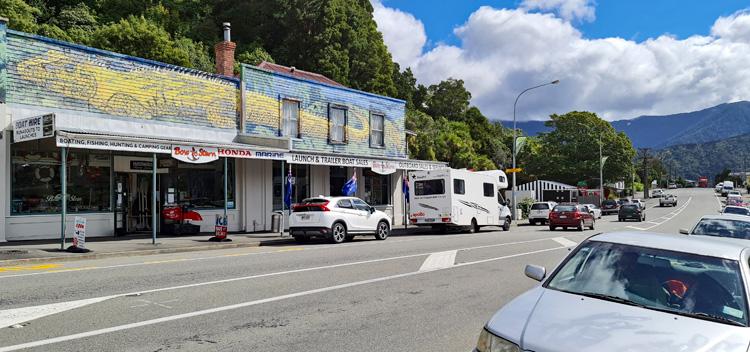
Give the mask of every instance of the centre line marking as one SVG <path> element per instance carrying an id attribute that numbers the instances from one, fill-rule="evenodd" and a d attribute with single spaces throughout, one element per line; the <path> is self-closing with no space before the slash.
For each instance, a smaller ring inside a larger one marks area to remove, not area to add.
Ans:
<path id="1" fill-rule="evenodd" d="M 674 211 L 674 215 L 670 217 L 659 223 L 657 223 L 650 221 L 646 221 L 650 223 L 655 224 L 644 228 L 633 226 L 626 226 L 629 228 L 638 230 L 643 231 L 649 230 L 653 228 L 661 225 L 673 219 L 674 218 L 687 208 L 692 199 L 692 196 L 690 196 L 681 207 Z"/>
<path id="2" fill-rule="evenodd" d="M 189 318 L 254 306 L 262 304 L 331 291 L 407 277 L 448 269 L 461 267 L 512 258 L 521 256 L 541 253 L 563 249 L 563 247 L 552 248 L 515 254 L 471 262 L 462 263 L 443 269 L 437 269 L 430 271 L 418 271 L 347 283 L 338 285 L 304 291 L 273 297 L 213 308 L 159 318 L 79 333 L 3 347 L 0 347 L 0 352 L 8 352 L 23 349 L 42 346 L 89 337 L 136 328 Z"/>
<path id="3" fill-rule="evenodd" d="M 552 240 L 558 243 L 567 248 L 568 247 L 574 247 L 578 245 L 579 244 L 575 242 L 563 237 L 555 237 L 557 238 L 552 238 Z"/>

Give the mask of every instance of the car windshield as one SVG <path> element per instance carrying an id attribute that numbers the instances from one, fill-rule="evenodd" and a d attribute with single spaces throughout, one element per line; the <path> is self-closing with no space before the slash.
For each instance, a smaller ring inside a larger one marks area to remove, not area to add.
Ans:
<path id="1" fill-rule="evenodd" d="M 694 235 L 698 235 L 722 237 L 727 237 L 745 239 L 750 239 L 750 221 L 746 221 L 725 219 L 702 219 L 695 227 L 692 233 Z"/>
<path id="2" fill-rule="evenodd" d="M 681 252 L 594 241 L 588 241 L 577 248 L 576 252 L 566 260 L 545 286 L 550 289 L 662 311 L 728 324 L 747 326 L 747 309 L 744 287 L 737 261 Z"/>
<path id="3" fill-rule="evenodd" d="M 733 214 L 746 215 L 750 214 L 750 209 L 739 207 L 726 207 L 723 212 L 723 213 L 728 214 Z"/>
<path id="4" fill-rule="evenodd" d="M 558 212 L 574 212 L 577 210 L 576 206 L 572 205 L 557 205 L 553 210 L 553 211 Z"/>
<path id="5" fill-rule="evenodd" d="M 534 210 L 545 210 L 549 209 L 549 208 L 548 204 L 544 203 L 536 203 L 532 205 L 531 209 Z"/>
<path id="6" fill-rule="evenodd" d="M 617 204 L 617 202 L 613 200 L 605 200 L 602 204 L 602 205 L 609 206 Z"/>

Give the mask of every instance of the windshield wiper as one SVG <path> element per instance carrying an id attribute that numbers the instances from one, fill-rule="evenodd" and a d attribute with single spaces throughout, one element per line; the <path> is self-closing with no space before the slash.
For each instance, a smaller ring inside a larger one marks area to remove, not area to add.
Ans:
<path id="1" fill-rule="evenodd" d="M 730 324 L 732 325 L 745 327 L 745 324 L 731 319 L 716 315 L 700 312 L 694 312 L 690 313 L 686 312 L 673 312 L 678 314 L 690 317 L 694 317 L 700 319 Z"/>
<path id="2" fill-rule="evenodd" d="M 640 307 L 646 307 L 646 306 L 621 297 L 599 293 L 589 292 L 581 292 L 576 294 L 582 295 L 588 297 L 600 299 L 629 305 Z"/>

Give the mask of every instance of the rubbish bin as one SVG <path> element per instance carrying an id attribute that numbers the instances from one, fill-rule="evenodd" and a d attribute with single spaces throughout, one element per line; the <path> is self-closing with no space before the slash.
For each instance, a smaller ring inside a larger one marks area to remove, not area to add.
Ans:
<path id="1" fill-rule="evenodd" d="M 271 232 L 273 232 L 277 233 L 281 232 L 280 227 L 281 227 L 282 213 L 280 212 L 273 212 L 271 222 Z"/>

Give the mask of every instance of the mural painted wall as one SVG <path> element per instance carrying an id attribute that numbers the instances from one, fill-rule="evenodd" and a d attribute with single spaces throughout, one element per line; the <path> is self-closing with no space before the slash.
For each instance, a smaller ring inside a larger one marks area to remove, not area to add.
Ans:
<path id="1" fill-rule="evenodd" d="M 282 98 L 300 100 L 300 139 L 294 139 L 292 145 L 294 150 L 301 151 L 364 156 L 405 158 L 405 102 L 399 100 L 349 89 L 329 86 L 297 79 L 266 71 L 253 66 L 244 65 L 242 81 L 245 86 L 246 133 L 259 136 L 279 136 Z M 328 144 L 329 125 L 328 108 L 330 103 L 348 107 L 347 137 L 349 142 L 345 144 Z M 370 112 L 385 114 L 385 148 L 372 148 L 369 143 L 370 129 Z"/>
<path id="2" fill-rule="evenodd" d="M 7 102 L 13 104 L 23 104 L 106 114 L 126 118 L 186 124 L 197 126 L 230 129 L 237 129 L 239 83 L 237 79 L 224 78 L 187 69 L 61 42 L 24 33 L 7 30 L 7 43 L 3 54 L 7 58 L 6 91 Z"/>

